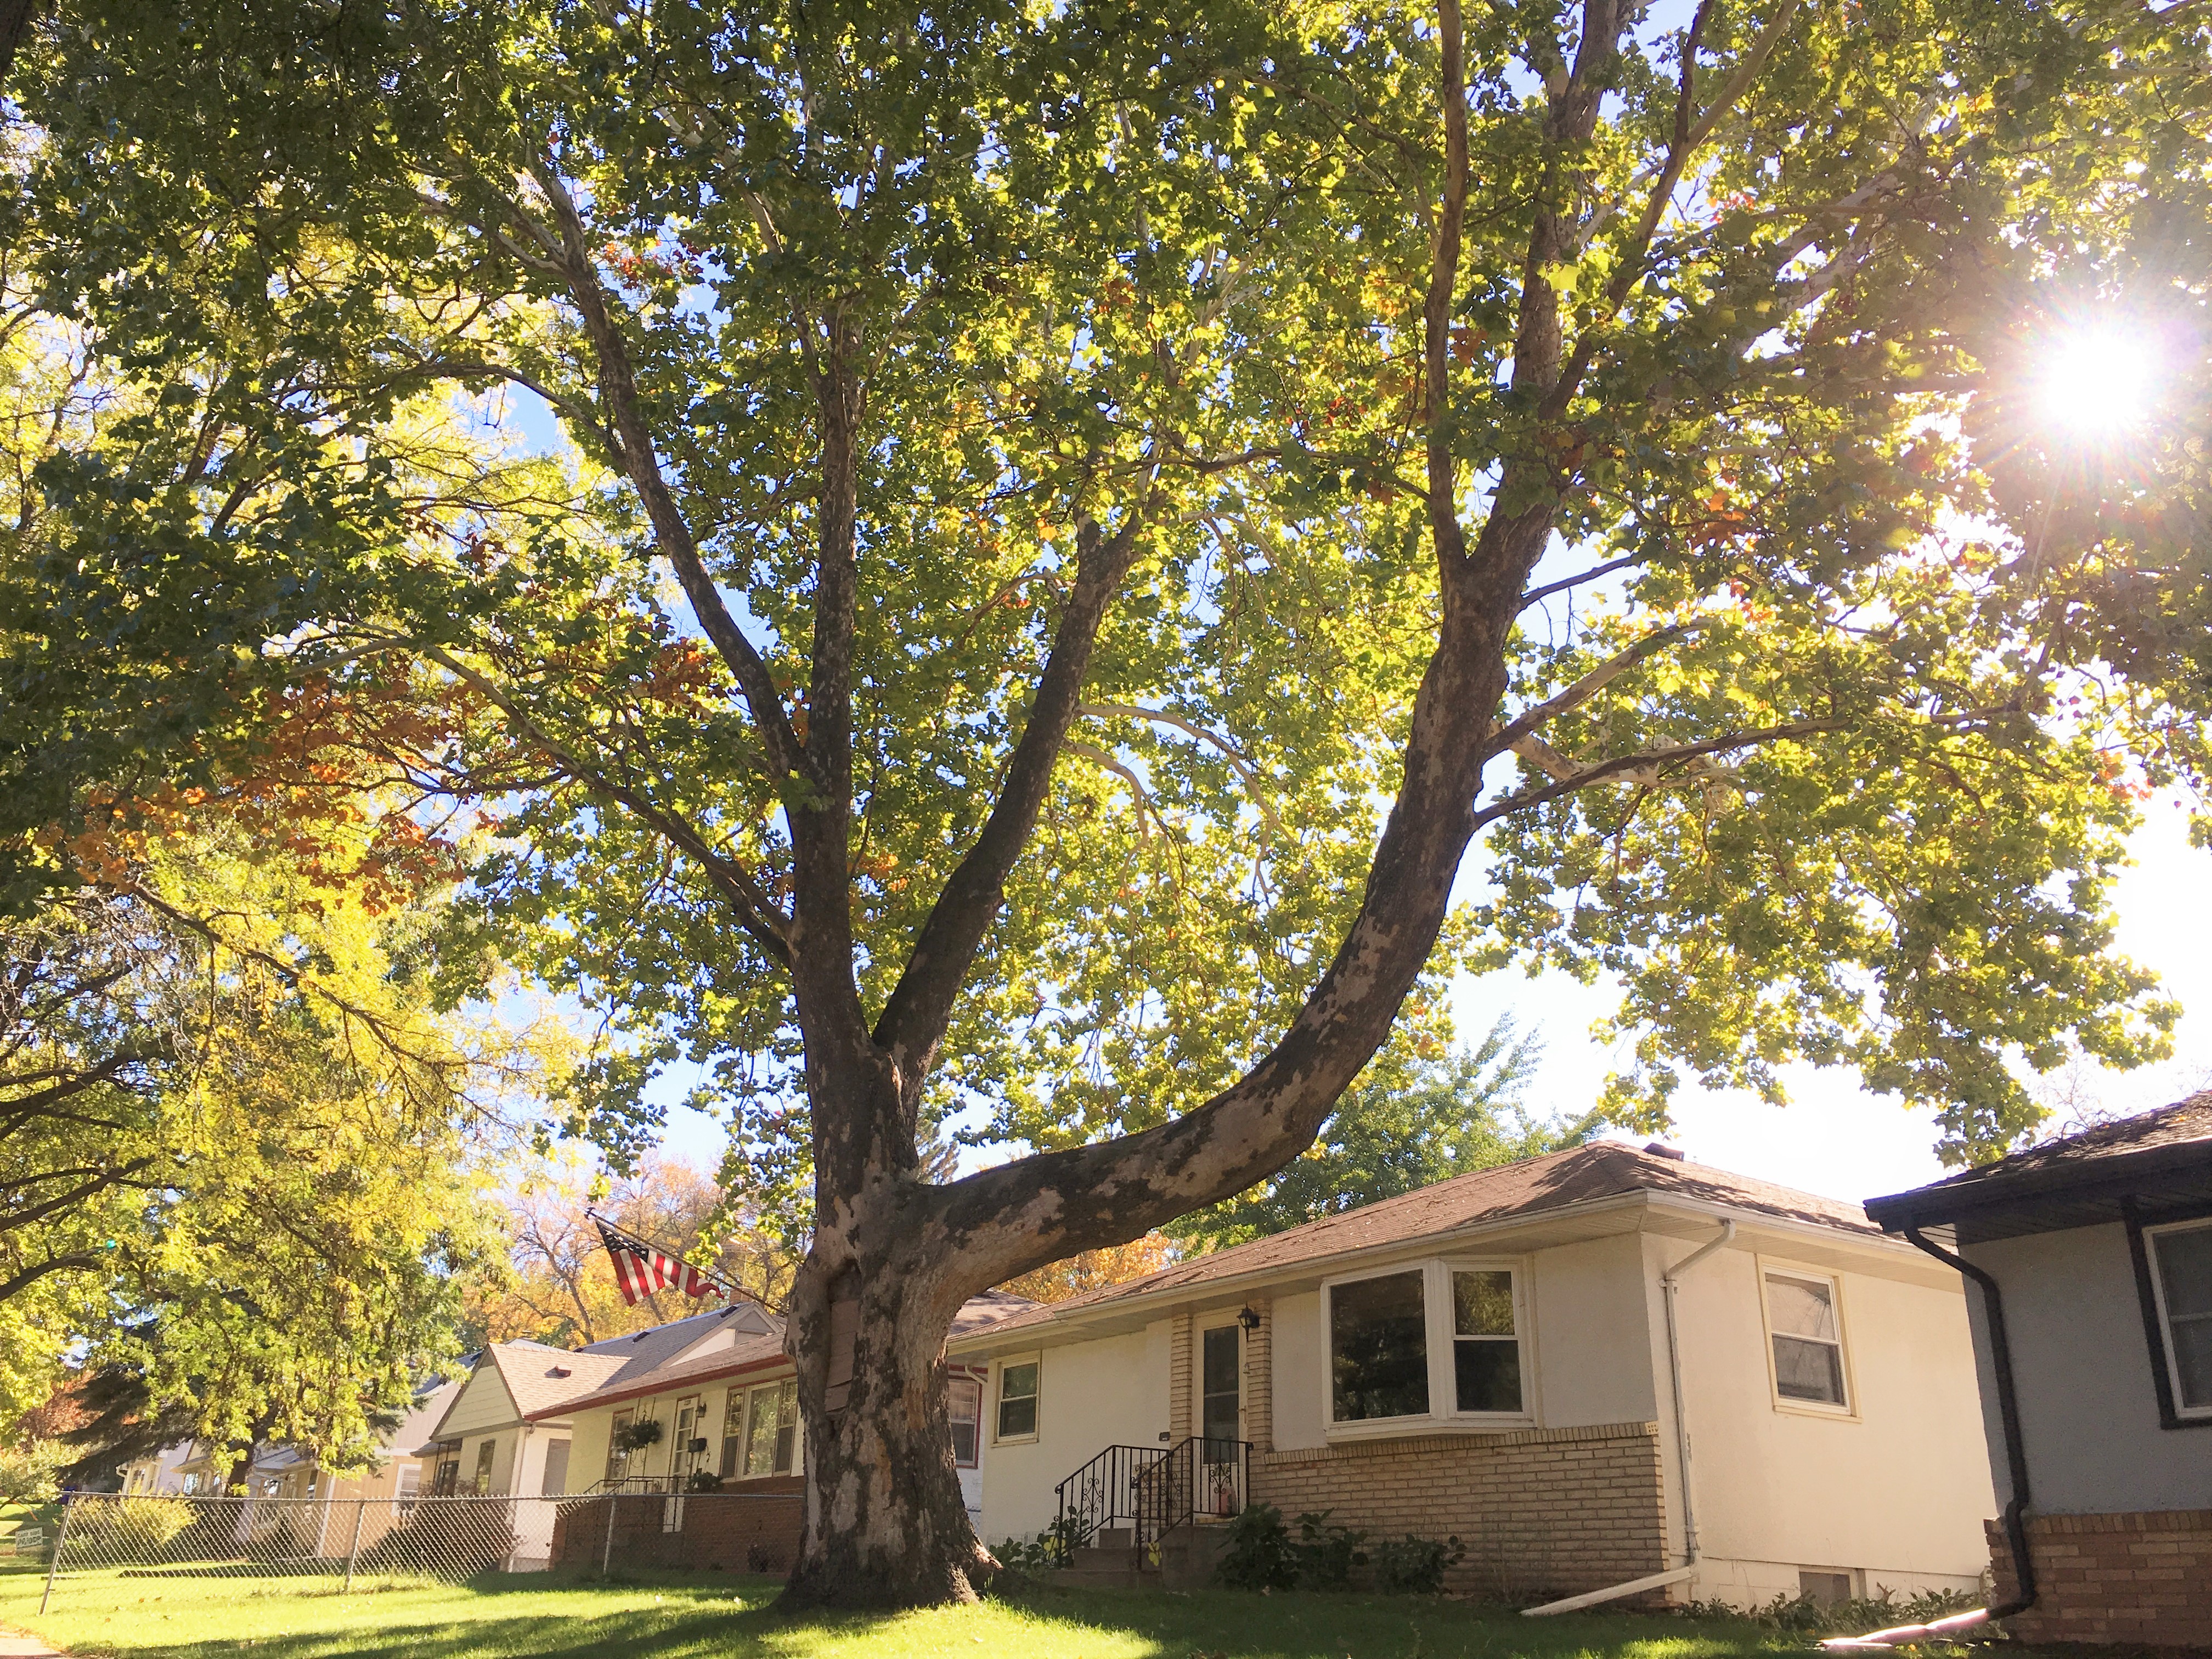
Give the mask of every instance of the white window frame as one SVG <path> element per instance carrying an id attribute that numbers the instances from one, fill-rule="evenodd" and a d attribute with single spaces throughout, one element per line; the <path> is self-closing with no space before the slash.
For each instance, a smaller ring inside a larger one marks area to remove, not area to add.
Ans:
<path id="1" fill-rule="evenodd" d="M 787 1376 L 751 1385 L 743 1389 L 736 1471 L 729 1479 L 738 1482 L 788 1477 L 803 1472 L 803 1419 L 795 1415 L 792 1429 L 793 1441 L 789 1468 L 775 1468 L 776 1437 L 781 1433 L 781 1405 L 782 1394 L 787 1388 L 793 1390 L 795 1408 L 795 1377 Z M 771 1414 L 765 1425 L 771 1466 L 768 1472 L 757 1474 L 749 1472 L 749 1455 L 754 1436 L 755 1419 L 763 1410 Z"/>
<path id="2" fill-rule="evenodd" d="M 965 1371 L 958 1371 L 947 1378 L 949 1419 L 951 1391 L 956 1389 L 972 1389 L 975 1404 L 971 1455 L 964 1461 L 958 1456 L 957 1439 L 953 1443 L 955 1468 L 962 1469 L 980 1469 L 984 1440 L 984 1419 L 989 1391 L 988 1377 L 979 1377 Z"/>
<path id="3" fill-rule="evenodd" d="M 2147 1247 L 2150 1283 L 2158 1322 L 2158 1330 L 2175 1419 L 2179 1422 L 2196 1423 L 2212 1421 L 2212 1402 L 2197 1406 L 2184 1405 L 2182 1382 L 2172 1331 L 2172 1317 L 2166 1306 L 2165 1289 L 2158 1253 L 2158 1241 L 2162 1235 L 2212 1231 L 2212 1218 L 2144 1225 L 2141 1231 Z"/>
<path id="4" fill-rule="evenodd" d="M 992 1445 L 1035 1443 L 1041 1438 L 1042 1382 L 1042 1351 L 1006 1356 L 992 1364 L 986 1407 L 989 1413 Z M 1034 1365 L 1036 1370 L 1036 1388 L 1035 1395 L 1035 1425 L 1030 1433 L 1019 1435 L 1003 1435 L 1000 1431 L 1002 1413 L 1004 1373 L 1007 1366 Z"/>
<path id="5" fill-rule="evenodd" d="M 1773 1257 L 1759 1256 L 1756 1259 L 1765 1362 L 1772 1408 L 1780 1413 L 1812 1415 L 1833 1420 L 1858 1420 L 1860 1414 L 1852 1359 L 1852 1347 L 1842 1275 L 1832 1270 Z M 1844 1398 L 1841 1404 L 1795 1399 L 1781 1394 L 1774 1346 L 1776 1335 L 1768 1294 L 1770 1275 L 1822 1283 L 1827 1285 L 1837 1324 L 1839 1366 Z"/>
<path id="6" fill-rule="evenodd" d="M 1451 1256 L 1423 1258 L 1325 1278 L 1320 1297 L 1320 1372 L 1324 1433 L 1331 1440 L 1386 1437 L 1442 1431 L 1501 1432 L 1538 1425 L 1540 1390 L 1536 1371 L 1534 1330 L 1528 1264 L 1524 1257 Z M 1422 1277 L 1425 1341 L 1431 1410 L 1422 1414 L 1339 1421 L 1334 1417 L 1333 1297 L 1336 1286 L 1418 1272 Z M 1522 1404 L 1519 1412 L 1465 1412 L 1458 1410 L 1451 1273 L 1478 1271 L 1509 1273 L 1511 1279 Z"/>

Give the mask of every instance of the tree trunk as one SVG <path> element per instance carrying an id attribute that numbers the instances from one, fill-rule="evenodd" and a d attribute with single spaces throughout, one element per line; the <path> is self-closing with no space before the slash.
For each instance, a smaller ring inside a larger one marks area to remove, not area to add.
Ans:
<path id="1" fill-rule="evenodd" d="M 946 1276 L 957 1255 L 939 1226 L 922 1218 L 926 1188 L 896 1175 L 877 1182 L 871 1220 L 819 1236 L 793 1286 L 789 1342 L 798 1358 L 806 1463 L 806 1510 L 799 1557 L 781 1604 L 793 1608 L 911 1607 L 974 1601 L 996 1566 L 969 1525 L 952 1459 L 944 1364 L 945 1335 L 965 1292 Z"/>

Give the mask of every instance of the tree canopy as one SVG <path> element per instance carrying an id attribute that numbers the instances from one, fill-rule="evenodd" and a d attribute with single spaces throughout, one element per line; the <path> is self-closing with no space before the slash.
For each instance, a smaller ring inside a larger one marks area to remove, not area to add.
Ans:
<path id="1" fill-rule="evenodd" d="M 90 781 L 251 768 L 286 699 L 313 708 L 294 747 L 405 782 L 420 823 L 464 823 L 491 838 L 471 877 L 486 935 L 591 1012 L 604 1036 L 561 1121 L 620 1151 L 653 1131 L 654 1077 L 677 1070 L 734 1115 L 738 1152 L 810 1210 L 793 1328 L 816 1494 L 795 1597 L 964 1595 L 981 1559 L 945 1469 L 935 1353 L 963 1297 L 1057 1257 L 1123 1243 L 1271 1176 L 1298 1154 L 1395 1023 L 1440 1037 L 1439 984 L 1455 966 L 1553 965 L 1618 979 L 1635 1057 L 1602 1105 L 1616 1122 L 1656 1125 L 1681 1075 L 1779 1093 L 1779 1067 L 1812 1059 L 1940 1113 L 1950 1158 L 1994 1153 L 2034 1121 L 2021 1075 L 2081 1052 L 2123 1066 L 2162 1053 L 2175 1011 L 2112 945 L 2109 885 L 2144 787 L 2196 783 L 2203 756 L 2208 28 L 2203 9 L 2100 0 L 1706 0 L 1676 13 L 1600 0 L 1461 9 L 1364 3 L 775 6 L 680 0 L 374 5 L 105 0 L 40 23 L 19 58 L 15 257 L 121 409 L 110 441 L 54 445 L 12 580 L 31 623 L 10 680 L 27 714 L 8 811 L 69 819 Z M 2156 343 L 2161 374 L 2127 421 L 2091 434 L 2047 409 L 2044 364 L 2096 330 Z M 921 1126 L 940 1117 L 1032 1155 L 946 1182 L 921 1172 Z M 1484 886 L 1455 911 L 1454 883 L 1479 836 Z"/>

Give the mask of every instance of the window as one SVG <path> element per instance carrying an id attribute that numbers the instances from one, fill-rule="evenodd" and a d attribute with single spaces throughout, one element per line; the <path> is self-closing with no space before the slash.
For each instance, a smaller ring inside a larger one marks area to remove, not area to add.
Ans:
<path id="1" fill-rule="evenodd" d="M 1368 1277 L 1336 1281 L 1325 1285 L 1330 1426 L 1446 1424 L 1469 1419 L 1528 1420 L 1532 1398 L 1520 1273 L 1512 1264 L 1436 1261 Z"/>
<path id="2" fill-rule="evenodd" d="M 996 1437 L 1002 1440 L 1031 1437 L 1038 1433 L 1038 1401 L 1041 1367 L 1040 1358 L 1004 1362 L 1000 1369 Z"/>
<path id="3" fill-rule="evenodd" d="M 434 1496 L 448 1497 L 454 1495 L 458 1489 L 459 1462 L 458 1447 L 440 1452 L 434 1472 L 432 1491 Z"/>
<path id="4" fill-rule="evenodd" d="M 397 1516 L 403 1519 L 412 1513 L 421 1492 L 422 1470 L 419 1463 L 410 1462 L 399 1466 L 395 1472 L 394 1499 Z"/>
<path id="5" fill-rule="evenodd" d="M 2159 1316 L 2177 1419 L 2212 1419 L 2212 1221 L 2143 1230 L 2150 1254 L 2154 1297 Z"/>
<path id="6" fill-rule="evenodd" d="M 1832 1607 L 1851 1599 L 1853 1595 L 1853 1580 L 1851 1572 L 1815 1570 L 1800 1570 L 1800 1598 L 1819 1607 Z"/>
<path id="7" fill-rule="evenodd" d="M 1329 1291 L 1332 1416 L 1337 1423 L 1428 1414 L 1430 1405 L 1423 1272 L 1415 1270 L 1333 1285 Z"/>
<path id="8" fill-rule="evenodd" d="M 787 1380 L 753 1389 L 749 1395 L 742 1474 L 745 1479 L 793 1473 L 797 1437 L 796 1380 Z"/>
<path id="9" fill-rule="evenodd" d="M 540 1495 L 561 1495 L 566 1492 L 567 1474 L 571 1442 L 565 1437 L 549 1440 L 541 1476 Z"/>
<path id="10" fill-rule="evenodd" d="M 496 1450 L 496 1438 L 484 1440 L 479 1446 L 471 1486 L 472 1492 L 477 1496 L 489 1496 L 491 1490 L 492 1469 Z"/>
<path id="11" fill-rule="evenodd" d="M 744 1389 L 732 1387 L 726 1395 L 718 1474 L 724 1479 L 734 1478 L 738 1472 L 742 1450 Z"/>
<path id="12" fill-rule="evenodd" d="M 1234 1324 L 1204 1330 L 1201 1340 L 1201 1437 L 1209 1443 L 1242 1441 L 1242 1403 L 1239 1328 Z M 1209 1455 L 1231 1455 L 1227 1447 L 1217 1453 L 1209 1446 Z"/>
<path id="13" fill-rule="evenodd" d="M 1764 1277 L 1776 1392 L 1781 1400 L 1794 1403 L 1841 1407 L 1847 1406 L 1843 1346 L 1836 1300 L 1835 1280 L 1825 1276 L 1768 1270 Z"/>
<path id="14" fill-rule="evenodd" d="M 980 1419 L 981 1408 L 982 1389 L 981 1382 L 971 1377 L 955 1376 L 948 1381 L 948 1402 L 952 1452 L 957 1468 L 973 1468 L 979 1467 Z"/>
<path id="15" fill-rule="evenodd" d="M 634 1409 L 623 1409 L 615 1413 L 611 1423 L 609 1448 L 605 1474 L 606 1480 L 612 1480 L 621 1479 L 625 1475 L 630 1453 L 624 1444 L 625 1435 L 635 1418 Z"/>
<path id="16" fill-rule="evenodd" d="M 1520 1413 L 1522 1409 L 1520 1355 L 1512 1274 L 1508 1271 L 1486 1269 L 1453 1272 L 1454 1310 L 1453 1356 L 1456 1407 L 1462 1413 Z"/>

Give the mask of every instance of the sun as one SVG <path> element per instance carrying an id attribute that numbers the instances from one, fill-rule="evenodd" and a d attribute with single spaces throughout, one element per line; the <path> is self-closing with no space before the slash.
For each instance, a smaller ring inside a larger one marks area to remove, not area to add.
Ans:
<path id="1" fill-rule="evenodd" d="M 2136 424 L 2146 416 L 2157 377 L 2157 368 L 2148 335 L 2110 327 L 2071 333 L 2051 344 L 2038 374 L 2038 401 L 2045 418 L 2084 436 L 2115 433 Z"/>

